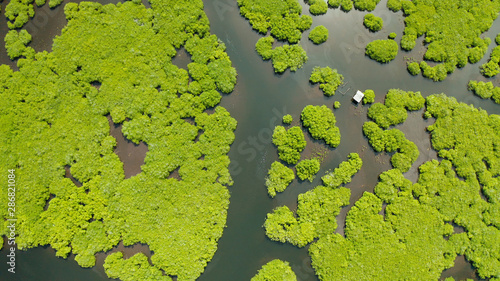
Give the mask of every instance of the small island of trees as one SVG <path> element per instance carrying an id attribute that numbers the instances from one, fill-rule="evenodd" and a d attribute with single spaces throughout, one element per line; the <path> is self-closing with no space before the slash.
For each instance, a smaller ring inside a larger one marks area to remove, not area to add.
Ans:
<path id="1" fill-rule="evenodd" d="M 289 184 L 295 179 L 295 175 L 293 170 L 280 163 L 278 160 L 272 163 L 271 167 L 268 172 L 268 176 L 265 183 L 268 189 L 268 193 L 271 198 L 275 197 L 277 192 L 281 192 L 285 191 Z"/>
<path id="2" fill-rule="evenodd" d="M 382 18 L 374 16 L 373 14 L 369 13 L 364 16 L 364 20 L 363 23 L 367 29 L 368 28 L 371 32 L 376 32 L 381 30 L 383 27 L 383 22 Z"/>
<path id="3" fill-rule="evenodd" d="M 366 52 L 365 50 L 366 55 L 372 59 L 382 63 L 387 63 L 395 59 L 398 53 L 399 48 L 397 43 L 391 39 L 385 40 L 376 40 L 369 43 L 366 47 Z"/>
<path id="4" fill-rule="evenodd" d="M 273 133 L 272 140 L 273 144 L 277 146 L 279 154 L 279 158 L 289 164 L 296 164 L 300 159 L 300 152 L 305 148 L 306 144 L 305 138 L 303 133 L 300 127 L 294 126 L 287 130 L 282 126 L 276 126 Z"/>
<path id="5" fill-rule="evenodd" d="M 495 87 L 491 81 L 487 82 L 471 80 L 468 84 L 468 89 L 477 95 L 484 99 L 488 99 L 491 98 L 495 103 L 500 104 L 500 87 Z"/>
<path id="6" fill-rule="evenodd" d="M 277 259 L 275 259 L 262 266 L 262 267 L 258 272 L 251 280 L 252 281 L 297 281 L 297 277 L 291 268 L 288 262 Z"/>
<path id="7" fill-rule="evenodd" d="M 328 107 L 324 105 L 320 106 L 316 106 L 308 105 L 303 110 L 301 114 L 301 119 L 304 127 L 307 128 L 312 137 L 319 140 L 323 140 L 332 147 L 337 147 L 340 143 L 341 136 L 339 129 L 336 125 L 335 127 L 336 121 L 335 117 L 332 111 Z"/>
<path id="8" fill-rule="evenodd" d="M 314 67 L 309 80 L 312 84 L 320 83 L 320 88 L 326 96 L 331 96 L 335 95 L 335 92 L 339 86 L 343 83 L 344 77 L 338 73 L 336 69 L 332 69 L 329 67 Z"/>
<path id="9" fill-rule="evenodd" d="M 328 38 L 328 29 L 322 25 L 318 26 L 317 25 L 314 29 L 313 28 L 309 34 L 308 38 L 315 44 L 320 44 L 325 42 Z M 324 3 L 323 0 L 319 0 L 319 1 Z"/>

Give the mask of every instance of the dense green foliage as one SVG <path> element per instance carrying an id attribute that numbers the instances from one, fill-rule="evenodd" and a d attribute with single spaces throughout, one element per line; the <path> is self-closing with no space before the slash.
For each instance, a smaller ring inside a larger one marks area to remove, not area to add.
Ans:
<path id="1" fill-rule="evenodd" d="M 329 67 L 314 67 L 309 80 L 312 84 L 320 83 L 320 88 L 326 96 L 333 96 L 338 87 L 342 84 L 344 79 L 343 75 L 339 74 L 336 69 L 332 69 Z"/>
<path id="2" fill-rule="evenodd" d="M 468 89 L 472 91 L 473 91 L 473 93 L 479 96 L 484 99 L 486 99 L 490 98 L 496 102 L 498 104 L 500 104 L 500 87 L 497 87 L 493 86 L 492 82 L 487 82 L 470 80 L 468 84 Z"/>
<path id="3" fill-rule="evenodd" d="M 10 29 L 14 29 L 23 27 L 25 23 L 27 23 L 30 18 L 33 18 L 34 14 L 35 14 L 33 4 L 33 0 L 11 0 L 7 5 L 5 9 L 5 15 L 8 20 L 7 24 Z"/>
<path id="4" fill-rule="evenodd" d="M 19 71 L 12 71 L 8 66 L 0 65 L 0 113 L 1 171 L 16 168 L 17 189 L 16 206 L 17 223 L 16 229 L 18 248 L 23 249 L 49 244 L 60 258 L 75 253 L 75 259 L 83 268 L 95 265 L 95 253 L 109 250 L 121 241 L 126 246 L 141 242 L 148 245 L 152 252 L 150 266 L 141 255 L 123 262 L 118 254 L 109 256 L 107 272 L 124 280 L 149 280 L 160 273 L 186 280 L 196 279 L 214 255 L 225 224 L 229 197 L 227 186 L 233 184 L 228 170 L 229 160 L 227 154 L 233 141 L 236 122 L 223 107 L 216 107 L 221 98 L 220 92 L 230 93 L 236 81 L 236 73 L 222 43 L 209 34 L 209 26 L 201 1 L 151 0 L 152 8 L 147 10 L 141 3 L 128 2 L 105 6 L 93 2 L 69 3 L 64 8 L 69 23 L 54 40 L 51 52 L 42 52 L 18 61 Z M 147 143 L 149 149 L 141 173 L 128 179 L 124 178 L 123 164 L 113 151 L 117 141 L 110 135 L 107 114 L 116 122 L 123 122 L 122 132 L 130 141 Z M 178 47 L 184 45 L 193 60 L 186 71 L 170 63 Z M 68 166 L 72 176 L 83 184 L 78 188 L 64 173 Z M 7 205 L 7 190 L 4 184 L 0 204 Z M 6 208 L 0 208 L 0 217 L 7 218 Z M 123 270 L 132 266 L 138 268 L 136 272 Z M 210 114 L 203 111 L 215 107 Z M 5 226 L 0 233 L 6 235 Z M 179 176 L 172 176 L 176 169 Z"/>
<path id="5" fill-rule="evenodd" d="M 409 62 L 407 65 L 408 72 L 412 75 L 414 76 L 419 74 L 421 73 L 420 64 L 416 62 Z"/>
<path id="6" fill-rule="evenodd" d="M 328 29 L 322 25 L 318 25 L 320 26 L 316 26 L 314 29 L 313 28 L 309 34 L 308 38 L 315 44 L 320 44 L 324 42 L 328 39 Z M 319 1 L 324 3 L 323 0 L 317 0 Z"/>
<path id="7" fill-rule="evenodd" d="M 262 268 L 258 272 L 250 281 L 296 281 L 297 279 L 295 274 L 291 268 L 288 262 L 285 262 L 278 259 L 275 259 L 262 266 Z"/>
<path id="8" fill-rule="evenodd" d="M 292 169 L 289 168 L 277 161 L 272 163 L 271 167 L 268 172 L 268 176 L 266 179 L 265 184 L 268 189 L 268 193 L 271 198 L 275 197 L 277 192 L 284 192 L 292 180 L 295 179 L 295 175 Z"/>
<path id="9" fill-rule="evenodd" d="M 491 77 L 496 76 L 499 72 L 500 74 L 500 64 L 499 66 L 500 60 L 500 46 L 496 46 L 490 55 L 490 58 L 488 62 L 484 64 L 480 67 L 481 71 L 482 74 L 486 77 Z"/>
<path id="10" fill-rule="evenodd" d="M 256 44 L 256 49 L 259 55 L 265 60 L 272 60 L 274 69 L 276 73 L 282 73 L 289 67 L 291 71 L 295 71 L 302 66 L 308 59 L 307 55 L 303 48 L 297 44 L 300 41 L 303 31 L 309 29 L 312 23 L 312 18 L 308 15 L 301 15 L 302 8 L 297 0 L 237 0 L 241 15 L 248 19 L 253 28 L 263 34 L 267 34 L 269 30 L 272 37 L 266 37 L 260 38 Z M 291 45 L 286 44 L 282 46 L 273 49 L 274 38 L 283 41 L 288 41 Z M 315 10 L 318 5 L 313 5 Z"/>
<path id="11" fill-rule="evenodd" d="M 409 170 L 411 166 L 417 159 L 419 155 L 418 147 L 412 142 L 406 139 L 404 133 L 397 129 L 383 130 L 391 126 L 403 123 L 407 117 L 407 110 L 412 111 L 421 109 L 424 106 L 425 100 L 419 92 L 404 91 L 395 89 L 391 89 L 386 96 L 384 104 L 378 103 L 373 104 L 368 111 L 368 117 L 376 122 L 366 122 L 363 126 L 363 133 L 369 140 L 370 144 L 375 151 L 395 152 L 391 159 L 391 163 L 393 167 L 405 172 Z"/>
<path id="12" fill-rule="evenodd" d="M 412 142 L 406 139 L 404 133 L 397 129 L 384 130 L 375 123 L 370 121 L 363 124 L 363 133 L 368 139 L 370 144 L 376 152 L 385 151 L 390 153 L 395 152 L 391 159 L 391 163 L 393 167 L 398 169 L 403 172 L 407 172 L 411 167 L 411 166 L 417 159 L 419 155 L 418 147 Z"/>
<path id="13" fill-rule="evenodd" d="M 312 18 L 307 15 L 300 16 L 302 8 L 297 0 L 238 0 L 238 7 L 239 5 L 241 15 L 248 19 L 254 30 L 266 35 L 269 29 L 272 36 L 279 40 L 286 40 L 290 43 L 296 43 L 300 40 L 302 31 L 309 29 L 312 23 Z"/>
<path id="14" fill-rule="evenodd" d="M 456 256 L 463 255 L 474 264 L 480 277 L 496 279 L 500 272 L 500 186 L 498 178 L 500 174 L 500 156 L 497 151 L 500 140 L 500 117 L 456 101 L 442 94 L 429 96 L 426 101 L 427 108 L 426 116 L 436 118 L 435 123 L 427 128 L 431 133 L 432 147 L 438 151 L 442 161 L 432 160 L 420 166 L 418 182 L 414 184 L 403 177 L 400 170 L 394 169 L 382 173 L 373 194 L 366 192 L 349 211 L 346 219 L 345 238 L 337 234 L 323 236 L 309 248 L 313 266 L 320 280 L 391 280 L 395 278 L 405 280 L 438 280 L 443 270 L 452 267 Z M 451 222 L 464 228 L 465 232 L 456 234 Z M 381 215 L 383 201 L 388 204 Z"/>
<path id="15" fill-rule="evenodd" d="M 380 31 L 383 27 L 383 22 L 382 18 L 374 16 L 373 14 L 369 13 L 364 16 L 364 20 L 363 22 L 364 26 L 370 30 L 370 31 L 375 32 Z"/>
<path id="16" fill-rule="evenodd" d="M 352 0 L 328 0 L 328 5 L 333 8 L 337 8 L 341 7 L 341 8 L 344 12 L 348 12 L 353 9 L 353 4 Z"/>
<path id="17" fill-rule="evenodd" d="M 294 126 L 287 130 L 282 126 L 276 126 L 273 133 L 272 142 L 278 147 L 279 158 L 289 164 L 296 164 L 300 159 L 300 152 L 305 148 L 306 144 L 305 138 L 303 133 L 300 127 Z"/>
<path id="18" fill-rule="evenodd" d="M 300 161 L 296 166 L 297 175 L 301 180 L 305 180 L 308 179 L 311 183 L 314 178 L 315 175 L 319 172 L 320 168 L 320 163 L 319 159 L 316 158 L 312 159 L 308 159 Z"/>
<path id="19" fill-rule="evenodd" d="M 320 280 L 391 280 L 395 278 L 403 280 L 438 280 L 443 270 L 452 267 L 456 255 L 464 255 L 472 262 L 481 278 L 497 277 L 500 273 L 500 186 L 498 179 L 500 172 L 500 156 L 497 149 L 500 142 L 500 116 L 490 114 L 442 95 L 434 95 L 427 98 L 427 116 L 436 118 L 435 123 L 429 127 L 433 147 L 444 160 L 434 160 L 424 163 L 419 169 L 419 178 L 416 185 L 404 178 L 399 169 L 383 172 L 373 194 L 365 193 L 351 209 L 346 218 L 345 238 L 337 234 L 323 236 L 309 248 L 313 266 Z M 451 222 L 464 228 L 465 233 L 455 233 Z M 380 214 L 383 202 L 387 203 L 384 214 Z"/>
<path id="20" fill-rule="evenodd" d="M 287 114 L 283 116 L 282 121 L 285 124 L 291 124 L 293 121 L 293 117 L 289 114 Z"/>
<path id="21" fill-rule="evenodd" d="M 448 70 L 447 72 L 446 65 L 444 64 L 438 64 L 433 67 L 429 66 L 427 62 L 423 61 L 419 64 L 419 66 L 424 77 L 432 79 L 434 81 L 443 81 L 447 76 Z"/>
<path id="22" fill-rule="evenodd" d="M 354 7 L 358 10 L 363 11 L 373 11 L 378 3 L 381 1 L 379 0 L 328 0 L 328 4 L 333 8 L 337 8 L 340 6 L 343 11 L 348 12 Z"/>
<path id="23" fill-rule="evenodd" d="M 425 100 L 419 92 L 405 91 L 397 89 L 390 89 L 385 98 L 384 104 L 378 103 L 373 104 L 368 111 L 368 117 L 376 122 L 378 126 L 385 128 L 402 123 L 407 119 L 407 111 L 414 111 L 422 109 L 425 103 Z"/>
<path id="24" fill-rule="evenodd" d="M 402 6 L 401 0 L 388 0 L 387 5 L 388 8 L 394 12 L 401 10 Z"/>
<path id="25" fill-rule="evenodd" d="M 442 237 L 451 235 L 453 227 L 445 223 L 441 214 L 433 208 L 420 203 L 411 196 L 400 196 L 385 208 L 385 217 L 379 214 L 382 209 L 382 201 L 373 194 L 366 192 L 350 210 L 346 219 L 345 238 L 338 234 L 333 234 L 322 237 L 309 248 L 313 266 L 320 280 L 391 280 L 395 278 L 402 280 L 438 280 L 443 270 L 452 266 L 456 255 L 457 249 Z"/>
<path id="26" fill-rule="evenodd" d="M 373 11 L 378 3 L 381 1 L 379 0 L 353 0 L 354 4 L 354 6 L 357 10 L 364 11 Z"/>
<path id="27" fill-rule="evenodd" d="M 302 67 L 304 63 L 308 60 L 307 54 L 301 46 L 296 44 L 292 45 L 284 45 L 273 49 L 272 46 L 274 42 L 274 38 L 270 37 L 264 37 L 260 38 L 256 44 L 256 50 L 261 57 L 265 60 L 271 59 L 273 64 L 274 69 L 276 73 L 283 73 L 288 67 L 292 71 L 296 71 L 297 69 Z"/>
<path id="28" fill-rule="evenodd" d="M 165 275 L 157 268 L 150 265 L 147 256 L 142 253 L 138 253 L 126 260 L 123 259 L 123 253 L 119 252 L 115 252 L 107 257 L 103 266 L 108 277 L 118 279 L 125 281 L 145 280 L 156 281 L 170 281 L 173 279 Z"/>
<path id="29" fill-rule="evenodd" d="M 398 35 L 394 32 L 391 32 L 388 36 L 389 39 L 395 39 L 397 36 Z"/>
<path id="30" fill-rule="evenodd" d="M 379 181 L 374 189 L 374 194 L 375 194 L 386 203 L 390 203 L 394 202 L 398 196 L 398 192 L 406 192 L 406 195 L 411 195 L 412 182 L 405 178 L 399 169 L 393 169 L 386 171 L 379 175 Z"/>
<path id="31" fill-rule="evenodd" d="M 50 8 L 54 8 L 59 5 L 64 1 L 62 0 L 50 0 L 49 2 L 49 6 Z"/>
<path id="32" fill-rule="evenodd" d="M 332 147 L 337 147 L 340 143 L 341 136 L 339 128 L 335 126 L 336 120 L 334 115 L 331 109 L 324 105 L 320 106 L 316 106 L 308 105 L 303 110 L 301 114 L 301 119 L 304 127 L 307 128 L 312 137 L 318 140 L 323 140 Z"/>
<path id="33" fill-rule="evenodd" d="M 341 105 L 339 101 L 335 101 L 333 107 L 336 109 L 340 108 Z"/>
<path id="34" fill-rule="evenodd" d="M 418 1 L 398 0 L 389 0 L 387 6 L 394 11 L 402 10 L 405 16 L 405 30 L 400 43 L 403 50 L 411 50 L 415 47 L 417 38 L 424 35 L 427 48 L 423 59 L 440 63 L 434 68 L 420 66 L 425 77 L 438 81 L 445 79 L 448 73 L 452 73 L 456 67 L 464 67 L 468 62 L 473 63 L 478 62 L 484 55 L 491 41 L 489 38 L 481 39 L 480 35 L 489 29 L 500 11 L 500 2 L 488 0 L 472 0 L 468 1 L 456 0 L 443 1 L 439 0 Z"/>
<path id="35" fill-rule="evenodd" d="M 15 30 L 10 30 L 6 35 L 4 40 L 8 56 L 13 60 L 14 59 L 23 56 L 27 58 L 34 58 L 35 52 L 32 48 L 27 46 L 31 41 L 32 37 L 26 30 L 22 30 L 19 32 Z"/>
<path id="36" fill-rule="evenodd" d="M 465 256 L 476 267 L 481 278 L 496 277 L 500 275 L 500 186 L 499 182 L 500 168 L 500 156 L 497 151 L 500 143 L 500 115 L 488 115 L 486 111 L 477 109 L 472 106 L 458 102 L 453 98 L 449 98 L 443 95 L 434 95 L 427 98 L 427 113 L 436 118 L 435 123 L 427 128 L 431 133 L 432 146 L 439 152 L 439 156 L 445 159 L 438 165 L 437 161 L 430 162 L 420 168 L 419 185 L 415 193 L 424 201 L 435 207 L 445 216 L 446 220 L 452 221 L 465 229 L 470 242 L 465 244 Z M 455 177 L 455 172 L 464 179 L 460 180 Z M 487 201 L 481 198 L 481 192 L 486 197 Z"/>
<path id="37" fill-rule="evenodd" d="M 375 100 L 375 94 L 373 90 L 368 89 L 364 91 L 363 104 L 373 103 Z"/>
<path id="38" fill-rule="evenodd" d="M 397 56 L 399 47 L 397 43 L 394 40 L 388 39 L 386 40 L 376 40 L 369 43 L 366 47 L 365 53 L 372 59 L 382 63 L 387 63 L 393 60 Z"/>
<path id="39" fill-rule="evenodd" d="M 323 185 L 317 187 L 305 193 L 299 195 L 298 199 L 297 216 L 286 206 L 277 207 L 273 212 L 268 214 L 264 226 L 266 230 L 266 234 L 271 240 L 278 241 L 283 243 L 287 242 L 300 247 L 305 246 L 316 238 L 325 236 L 334 233 L 337 227 L 336 216 L 340 213 L 340 208 L 349 204 L 350 190 L 344 187 L 338 187 L 341 185 L 350 182 L 353 175 L 359 171 L 362 165 L 362 161 L 358 154 L 350 153 L 348 161 L 343 162 L 332 172 L 322 177 Z"/>
<path id="40" fill-rule="evenodd" d="M 326 13 L 328 9 L 328 5 L 326 1 L 324 0 L 305 0 L 306 3 L 310 6 L 309 8 L 309 12 L 313 15 L 321 15 Z"/>

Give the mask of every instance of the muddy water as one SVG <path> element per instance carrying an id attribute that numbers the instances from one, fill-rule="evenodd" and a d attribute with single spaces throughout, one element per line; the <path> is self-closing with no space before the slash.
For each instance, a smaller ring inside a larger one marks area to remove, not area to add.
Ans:
<path id="1" fill-rule="evenodd" d="M 342 209 L 338 219 L 339 226 L 337 231 L 342 234 L 346 215 L 353 203 L 360 198 L 365 191 L 372 191 L 381 172 L 390 169 L 390 155 L 373 152 L 361 130 L 362 125 L 366 120 L 367 106 L 352 104 L 351 99 L 356 90 L 373 89 L 377 95 L 376 101 L 381 103 L 386 92 L 393 87 L 420 92 L 425 96 L 436 93 L 445 93 L 462 101 L 487 110 L 491 113 L 500 113 L 500 107 L 489 100 L 482 100 L 466 90 L 466 84 L 471 79 L 486 80 L 479 75 L 478 66 L 488 60 L 487 56 L 478 63 L 456 71 L 443 82 L 436 83 L 420 76 L 412 77 L 405 70 L 406 58 L 421 58 L 422 46 L 411 52 L 401 52 L 393 62 L 383 65 L 364 57 L 364 46 L 374 39 L 385 39 L 390 32 L 396 32 L 400 40 L 404 25 L 401 13 L 392 13 L 385 8 L 386 1 L 382 1 L 373 13 L 384 18 L 384 29 L 377 33 L 370 33 L 362 26 L 362 19 L 365 13 L 354 11 L 344 13 L 338 10 L 329 10 L 326 15 L 314 17 L 313 26 L 324 25 L 329 29 L 330 37 L 326 43 L 317 46 L 307 40 L 308 30 L 303 35 L 302 43 L 310 58 L 303 68 L 294 73 L 287 71 L 281 75 L 275 75 L 270 62 L 263 62 L 254 50 L 255 44 L 260 37 L 240 15 L 235 0 L 205 0 L 205 9 L 211 23 L 211 30 L 226 44 L 227 50 L 239 75 L 235 91 L 229 95 L 225 95 L 221 103 L 238 122 L 235 141 L 229 154 L 232 162 L 230 168 L 235 184 L 230 188 L 231 202 L 229 207 L 227 226 L 220 241 L 218 250 L 199 280 L 249 280 L 262 265 L 275 258 L 286 260 L 290 263 L 299 280 L 318 280 L 311 267 L 307 247 L 300 249 L 291 245 L 273 242 L 266 238 L 262 225 L 267 214 L 275 207 L 286 205 L 293 209 L 297 207 L 297 196 L 321 183 L 320 177 L 346 159 L 350 152 L 358 152 L 364 161 L 363 167 L 347 187 L 351 189 L 351 205 Z M 272 129 L 281 122 L 283 114 L 291 114 L 294 119 L 293 125 L 299 125 L 300 112 L 307 104 L 332 106 L 334 101 L 341 101 L 342 107 L 334 111 L 342 136 L 341 144 L 335 149 L 329 148 L 321 142 L 313 141 L 307 133 L 308 146 L 301 157 L 307 158 L 316 151 L 326 151 L 322 168 L 312 183 L 294 181 L 286 191 L 271 199 L 267 195 L 264 180 L 267 170 L 278 157 L 277 152 L 271 141 Z M 73 280 L 107 280 L 101 265 L 90 269 L 81 269 L 72 258 L 66 260 L 55 258 L 52 248 L 35 248 L 19 254 L 20 280 L 68 280 L 68 275 Z M 419 147 L 420 157 L 406 176 L 414 182 L 417 177 L 417 166 L 426 161 L 437 157 L 430 145 L 429 134 L 424 130 L 433 120 L 425 121 L 421 118 L 422 111 L 409 113 L 408 121 L 398 127 Z M 311 71 L 314 66 L 331 66 L 344 75 L 347 85 L 335 97 L 326 98 L 317 86 L 307 83 Z M 32 46 L 38 51 L 49 50 L 54 35 L 59 34 L 65 22 L 60 7 L 53 10 L 54 14 L 45 25 L 38 26 L 40 31 L 34 35 Z M 120 139 L 117 131 L 118 145 L 115 152 L 119 155 L 130 175 L 139 172 L 144 158 L 132 156 L 141 150 L 140 155 L 145 152 L 144 148 L 135 147 L 124 139 Z M 455 267 L 444 272 L 442 277 L 452 276 L 457 279 L 476 278 L 474 270 L 464 258 L 458 256 Z M 181 49 L 174 61 L 177 65 L 185 67 L 190 60 Z M 500 31 L 500 25 L 497 21 L 494 26 L 486 35 L 492 38 Z M 139 251 L 147 253 L 148 247 L 137 245 L 129 254 Z M 5 19 L 0 19 L 0 34 L 2 38 L 6 28 Z M 0 62 L 9 63 L 4 50 L 0 50 Z M 98 264 L 102 264 L 105 255 L 98 254 Z M 3 262 L 0 266 L 0 281 L 4 273 Z M 5 256 L 3 249 L 0 260 Z"/>
<path id="2" fill-rule="evenodd" d="M 144 160 L 148 149 L 147 145 L 143 142 L 136 144 L 129 140 L 125 138 L 121 130 L 123 124 L 117 124 L 113 123 L 112 118 L 109 116 L 107 117 L 110 128 L 110 135 L 116 139 L 117 144 L 114 150 L 114 153 L 117 154 L 123 164 L 125 179 L 129 178 L 140 173 L 141 171 L 141 165 L 144 164 Z"/>

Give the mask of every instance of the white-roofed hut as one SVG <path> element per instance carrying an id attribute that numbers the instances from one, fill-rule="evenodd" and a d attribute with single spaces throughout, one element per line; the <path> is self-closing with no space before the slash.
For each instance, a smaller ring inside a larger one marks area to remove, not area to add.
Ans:
<path id="1" fill-rule="evenodd" d="M 360 103 L 362 100 L 364 96 L 364 93 L 358 90 L 353 98 L 353 100 L 357 102 L 358 103 Z"/>

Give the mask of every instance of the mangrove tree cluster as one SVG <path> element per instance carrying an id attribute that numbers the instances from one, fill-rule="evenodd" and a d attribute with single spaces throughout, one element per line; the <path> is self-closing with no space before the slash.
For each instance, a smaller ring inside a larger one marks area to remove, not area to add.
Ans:
<path id="1" fill-rule="evenodd" d="M 290 68 L 291 71 L 295 71 L 303 66 L 303 65 L 308 59 L 307 55 L 305 51 L 301 46 L 297 44 L 280 46 L 273 49 L 273 44 L 275 39 L 269 36 L 260 38 L 256 44 L 256 50 L 259 55 L 265 60 L 271 59 L 273 64 L 274 69 L 276 73 L 281 73 Z"/>
<path id="2" fill-rule="evenodd" d="M 304 135 L 300 127 L 294 126 L 287 130 L 282 126 L 276 126 L 273 133 L 272 140 L 273 144 L 277 146 L 280 159 L 285 162 L 289 164 L 296 164 L 300 159 L 300 154 L 305 147 L 306 143 Z"/>
<path id="3" fill-rule="evenodd" d="M 342 84 L 344 79 L 343 75 L 339 74 L 336 69 L 332 69 L 329 67 L 314 67 L 309 80 L 312 84 L 320 83 L 320 88 L 326 96 L 333 96 L 338 87 Z"/>
<path id="4" fill-rule="evenodd" d="M 293 121 L 293 117 L 289 114 L 287 114 L 283 116 L 282 121 L 283 123 L 288 125 L 292 123 Z"/>
<path id="5" fill-rule="evenodd" d="M 339 213 L 342 206 L 348 206 L 350 197 L 350 190 L 339 186 L 350 182 L 353 175 L 358 172 L 362 165 L 362 161 L 358 154 L 352 152 L 348 157 L 347 161 L 341 163 L 338 168 L 322 177 L 323 185 L 317 187 L 309 191 L 298 196 L 298 204 L 296 215 L 286 206 L 277 207 L 273 212 L 268 214 L 264 226 L 267 235 L 271 240 L 290 243 L 299 247 L 303 247 L 310 243 L 316 238 L 326 236 L 334 233 L 337 227 L 336 217 Z"/>
<path id="6" fill-rule="evenodd" d="M 491 27 L 500 10 L 500 1 L 476 0 L 467 1 L 455 0 L 445 1 L 437 0 L 423 1 L 389 0 L 387 6 L 394 11 L 402 10 L 405 17 L 405 28 L 400 43 L 402 49 L 409 51 L 415 47 L 417 38 L 425 35 L 425 42 L 427 49 L 422 59 L 439 63 L 434 68 L 427 64 L 421 65 L 423 76 L 438 81 L 445 79 L 448 73 L 452 73 L 457 67 L 462 68 L 469 62 L 476 63 L 484 56 L 491 41 L 489 38 L 482 39 L 480 35 Z"/>
<path id="7" fill-rule="evenodd" d="M 275 197 L 277 192 L 281 192 L 285 191 L 288 186 L 295 177 L 293 170 L 287 167 L 278 161 L 272 163 L 271 167 L 268 172 L 268 175 L 266 179 L 265 184 L 267 187 L 269 196 L 272 198 Z"/>
<path id="8" fill-rule="evenodd" d="M 477 95 L 484 99 L 488 99 L 490 98 L 496 102 L 494 103 L 500 104 L 500 87 L 495 87 L 492 83 L 491 81 L 487 82 L 471 80 L 468 84 L 468 89 Z"/>
<path id="9" fill-rule="evenodd" d="M 381 1 L 379 0 L 328 0 L 328 2 L 329 6 L 333 8 L 337 8 L 340 6 L 343 11 L 348 12 L 354 7 L 358 10 L 363 11 L 373 11 L 378 3 Z"/>
<path id="10" fill-rule="evenodd" d="M 328 38 L 328 29 L 322 25 L 319 25 L 312 29 L 308 37 L 314 44 L 320 44 L 325 42 Z M 323 2 L 323 0 L 318 0 L 321 2 Z"/>
<path id="11" fill-rule="evenodd" d="M 376 40 L 369 43 L 366 47 L 365 54 L 372 59 L 377 61 L 381 63 L 387 63 L 395 59 L 398 53 L 399 48 L 397 43 L 391 39 L 384 40 Z"/>
<path id="12" fill-rule="evenodd" d="M 152 9 L 146 9 L 142 4 L 129 1 L 115 5 L 103 5 L 91 2 L 69 3 L 64 7 L 68 24 L 54 40 L 51 52 L 41 52 L 18 60 L 19 71 L 12 71 L 7 65 L 0 66 L 0 108 L 1 170 L 15 169 L 17 184 L 16 189 L 17 243 L 20 250 L 49 244 L 60 258 L 75 254 L 75 260 L 83 267 L 94 267 L 96 253 L 110 250 L 121 241 L 126 246 L 138 243 L 147 244 L 152 251 L 151 264 L 140 254 L 124 261 L 119 253 L 108 256 L 105 269 L 109 276 L 129 280 L 168 280 L 170 276 L 177 276 L 178 280 L 195 280 L 213 256 L 225 225 L 229 196 L 227 186 L 232 184 L 227 153 L 233 140 L 236 122 L 223 107 L 217 107 L 223 93 L 231 92 L 236 81 L 236 73 L 222 43 L 209 33 L 209 24 L 201 1 L 151 0 Z M 149 149 L 141 173 L 125 180 L 122 162 L 114 152 L 116 141 L 111 135 L 107 115 L 116 123 L 123 123 L 122 131 L 129 140 L 146 143 Z M 171 60 L 182 45 L 189 52 L 192 61 L 187 70 L 173 65 Z M 22 31 L 16 34 L 9 32 L 13 39 L 10 50 L 16 50 L 30 38 Z M 7 188 L 5 184 L 0 200 L 0 204 L 7 205 Z M 82 186 L 78 186 L 65 176 L 65 167 Z M 0 208 L 0 217 L 7 218 L 7 208 Z M 5 235 L 7 230 L 2 226 L 0 234 Z M 204 110 L 215 107 L 210 114 Z"/>
<path id="13" fill-rule="evenodd" d="M 299 162 L 296 166 L 297 176 L 301 179 L 299 180 L 304 180 L 308 179 L 311 183 L 314 178 L 315 175 L 319 172 L 320 168 L 320 163 L 319 159 L 315 158 L 311 159 L 306 159 Z"/>
<path id="14" fill-rule="evenodd" d="M 277 259 L 275 259 L 262 266 L 262 267 L 258 272 L 250 281 L 297 281 L 296 275 L 291 268 L 288 262 Z"/>
<path id="15" fill-rule="evenodd" d="M 331 109 L 324 105 L 320 106 L 316 106 L 308 105 L 303 110 L 301 114 L 301 118 L 303 126 L 308 129 L 309 132 L 314 139 L 320 140 L 324 140 L 326 144 L 334 148 L 338 146 L 340 142 L 341 137 L 339 128 L 335 125 L 336 121 L 335 117 Z"/>
<path id="16" fill-rule="evenodd" d="M 401 90 L 391 89 L 386 96 L 385 104 L 377 103 L 373 104 L 368 111 L 368 117 L 374 121 L 365 122 L 363 126 L 363 133 L 368 139 L 370 144 L 374 150 L 378 152 L 383 151 L 396 153 L 391 158 L 391 164 L 396 168 L 406 173 L 417 159 L 419 155 L 419 151 L 417 146 L 406 138 L 403 132 L 397 129 L 384 130 L 391 126 L 403 123 L 407 117 L 407 110 L 412 111 L 423 108 L 425 100 L 419 92 L 406 92 Z"/>
<path id="17" fill-rule="evenodd" d="M 364 16 L 364 20 L 363 22 L 364 26 L 370 30 L 371 32 L 375 32 L 380 31 L 383 27 L 383 22 L 382 18 L 372 15 L 374 14 L 369 13 Z"/>
<path id="18" fill-rule="evenodd" d="M 301 16 L 302 8 L 297 0 L 237 0 L 241 15 L 248 19 L 253 28 L 262 34 L 267 34 L 269 30 L 272 37 L 266 37 L 259 39 L 256 45 L 256 49 L 259 54 L 265 60 L 272 59 L 275 72 L 279 73 L 284 72 L 287 68 L 291 68 L 291 71 L 295 71 L 303 65 L 307 61 L 307 57 L 306 53 L 301 46 L 297 44 L 300 41 L 303 31 L 309 29 L 312 23 L 312 18 L 306 14 Z M 288 41 L 291 45 L 286 44 L 282 46 L 272 49 L 272 44 L 274 41 L 273 37 L 281 41 Z"/>
<path id="19" fill-rule="evenodd" d="M 497 281 L 500 273 L 500 187 L 498 180 L 500 173 L 500 156 L 498 152 L 500 141 L 500 117 L 461 103 L 442 94 L 429 96 L 426 100 L 427 111 L 424 116 L 435 119 L 435 123 L 428 127 L 433 147 L 443 160 L 430 160 L 419 167 L 419 177 L 417 183 L 406 180 L 399 169 L 393 169 L 382 173 L 373 193 L 365 192 L 350 210 L 346 218 L 345 237 L 338 234 L 330 234 L 322 237 L 309 248 L 313 266 L 320 280 L 390 280 L 394 279 L 417 280 L 439 280 L 443 270 L 452 267 L 457 255 L 464 255 L 474 265 L 480 278 L 490 278 Z M 463 228 L 464 232 L 454 230 L 453 224 Z M 383 210 L 383 203 L 387 204 Z"/>
<path id="20" fill-rule="evenodd" d="M 306 0 L 303 2 L 306 2 L 309 6 L 309 12 L 313 15 L 321 15 L 326 13 L 328 9 L 328 5 L 326 1 L 322 0 Z"/>
<path id="21" fill-rule="evenodd" d="M 373 90 L 369 89 L 368 89 L 364 91 L 363 104 L 367 104 L 372 103 L 375 101 L 375 94 Z"/>
<path id="22" fill-rule="evenodd" d="M 484 64 L 480 67 L 480 70 L 483 76 L 487 77 L 491 77 L 496 76 L 499 72 L 500 74 L 500 64 L 499 66 L 500 60 L 500 34 L 498 34 L 495 39 L 496 45 L 491 54 L 490 53 L 490 58 L 488 62 Z"/>

